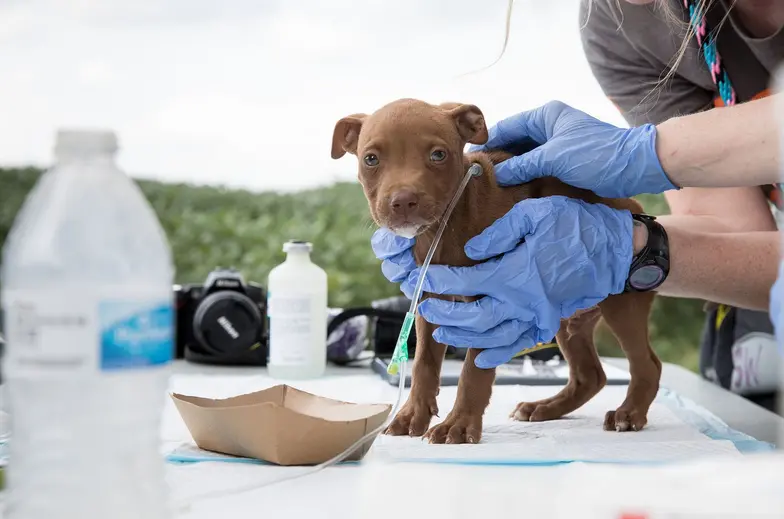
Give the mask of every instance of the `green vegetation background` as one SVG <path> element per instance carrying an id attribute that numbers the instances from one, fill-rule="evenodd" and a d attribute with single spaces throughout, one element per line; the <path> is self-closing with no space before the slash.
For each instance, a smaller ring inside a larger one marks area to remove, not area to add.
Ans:
<path id="1" fill-rule="evenodd" d="M 329 304 L 334 307 L 364 306 L 372 300 L 399 294 L 397 287 L 384 279 L 368 242 L 374 229 L 361 188 L 357 183 L 340 183 L 327 187 L 290 194 L 261 193 L 149 181 L 137 181 L 156 211 L 167 233 L 174 253 L 179 283 L 202 282 L 209 271 L 216 266 L 235 266 L 249 279 L 266 285 L 268 271 L 284 259 L 281 246 L 288 239 L 310 240 L 314 245 L 313 260 L 329 273 Z M 653 345 L 663 361 L 674 362 L 696 371 L 698 355 L 698 340 L 703 321 L 702 302 L 658 297 L 656 301 L 651 326 Z M 16 214 L 42 171 L 34 168 L 0 169 L 0 244 L 4 242 Z M 606 329 L 601 327 L 596 337 L 601 354 L 620 356 L 622 352 Z M 658 215 L 666 213 L 668 207 L 661 196 L 639 197 L 648 213 Z"/>

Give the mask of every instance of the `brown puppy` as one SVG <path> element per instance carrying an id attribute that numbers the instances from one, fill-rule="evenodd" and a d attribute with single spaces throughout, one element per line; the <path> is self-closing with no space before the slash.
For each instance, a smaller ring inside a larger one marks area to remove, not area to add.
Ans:
<path id="1" fill-rule="evenodd" d="M 590 192 L 568 186 L 553 178 L 539 179 L 521 186 L 499 187 L 493 175 L 493 165 L 511 156 L 503 152 L 463 154 L 466 143 L 483 144 L 489 139 L 483 113 L 476 106 L 451 103 L 436 106 L 414 99 L 403 99 L 388 104 L 371 115 L 355 114 L 337 121 L 333 134 L 332 157 L 337 160 L 347 152 L 359 158 L 359 177 L 375 222 L 405 236 L 416 236 L 414 255 L 419 265 L 423 262 L 443 214 L 471 162 L 479 162 L 485 171 L 481 177 L 471 179 L 451 216 L 432 263 L 466 267 L 477 263 L 465 256 L 464 245 L 523 199 L 563 195 L 634 212 L 643 211 L 639 203 L 628 199 L 602 199 Z M 629 293 L 611 296 L 593 308 L 562 322 L 556 340 L 570 368 L 570 381 L 557 395 L 541 401 L 519 403 L 511 416 L 518 420 L 539 421 L 556 419 L 581 407 L 605 386 L 606 379 L 593 343 L 593 331 L 601 315 L 617 338 L 630 363 L 631 380 L 625 401 L 616 409 L 605 414 L 604 429 L 618 431 L 641 430 L 647 422 L 647 413 L 658 389 L 662 365 L 649 345 L 648 318 L 654 295 L 650 293 Z M 438 413 L 436 398 L 439 392 L 440 370 L 446 347 L 433 339 L 434 326 L 416 316 L 417 343 L 410 396 L 386 432 L 393 435 L 425 436 L 432 443 L 475 443 L 480 441 L 483 415 L 490 398 L 495 375 L 495 369 L 479 369 L 473 364 L 478 350 L 469 349 L 459 381 L 455 406 L 442 423 L 428 430 L 432 417 Z M 467 301 L 477 299 L 427 294 L 422 298 L 431 297 Z"/>

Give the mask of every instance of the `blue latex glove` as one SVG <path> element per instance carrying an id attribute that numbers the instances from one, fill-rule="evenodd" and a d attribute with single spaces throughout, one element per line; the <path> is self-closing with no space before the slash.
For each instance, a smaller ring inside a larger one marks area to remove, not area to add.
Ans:
<path id="1" fill-rule="evenodd" d="M 413 254 L 412 248 L 415 242 L 414 238 L 402 238 L 386 228 L 380 228 L 373 235 L 371 239 L 371 245 L 376 257 L 382 261 L 381 269 L 383 274 L 390 282 L 397 283 L 404 281 L 417 266 Z M 410 300 L 413 296 L 413 287 L 403 283 L 401 290 Z"/>
<path id="2" fill-rule="evenodd" d="M 784 309 L 781 307 L 784 299 L 784 260 L 781 260 L 779 266 L 778 276 L 771 289 L 770 296 L 770 312 L 775 331 L 775 335 L 780 354 L 784 357 Z"/>
<path id="3" fill-rule="evenodd" d="M 479 151 L 487 149 L 507 149 L 526 142 L 540 145 L 533 150 L 498 164 L 494 170 L 500 185 L 516 185 L 544 176 L 553 176 L 570 185 L 592 191 L 600 196 L 612 198 L 629 197 L 644 193 L 658 193 L 677 188 L 669 179 L 663 170 L 655 149 L 656 126 L 649 124 L 629 129 L 622 129 L 596 119 L 561 102 L 554 101 L 533 110 L 520 113 L 503 120 L 489 129 L 489 141 L 481 146 L 472 146 L 468 151 Z"/>
<path id="4" fill-rule="evenodd" d="M 472 303 L 451 302 L 429 298 L 420 304 L 419 312 L 428 322 L 441 326 L 434 333 L 434 339 L 443 344 L 484 349 L 474 361 L 479 368 L 495 367 L 511 360 L 516 354 L 541 342 L 551 342 L 560 327 L 560 319 L 572 316 L 576 311 L 593 306 L 610 295 L 623 292 L 633 256 L 631 213 L 560 196 L 522 201 L 504 216 L 466 244 L 465 253 L 474 260 L 493 259 L 472 267 L 430 266 L 425 276 L 424 291 L 431 293 L 483 297 Z M 412 291 L 419 276 L 420 268 L 415 268 L 403 284 Z"/>

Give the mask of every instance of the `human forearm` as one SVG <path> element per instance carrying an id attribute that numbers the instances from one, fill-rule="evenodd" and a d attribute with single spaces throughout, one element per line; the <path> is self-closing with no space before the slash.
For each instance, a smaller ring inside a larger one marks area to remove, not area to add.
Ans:
<path id="1" fill-rule="evenodd" d="M 680 187 L 729 187 L 756 186 L 779 182 L 779 153 L 775 112 L 776 104 L 782 102 L 781 96 L 777 95 L 731 107 L 708 111 L 671 119 L 657 126 L 656 152 L 664 170 L 672 182 Z"/>
<path id="2" fill-rule="evenodd" d="M 692 216 L 667 216 L 657 218 L 668 234 L 670 253 L 670 270 L 667 280 L 656 290 L 663 295 L 701 299 L 746 308 L 767 311 L 770 289 L 777 276 L 777 269 L 780 256 L 780 234 L 774 231 L 730 233 L 695 231 Z M 645 228 L 634 227 L 635 253 L 645 242 Z"/>

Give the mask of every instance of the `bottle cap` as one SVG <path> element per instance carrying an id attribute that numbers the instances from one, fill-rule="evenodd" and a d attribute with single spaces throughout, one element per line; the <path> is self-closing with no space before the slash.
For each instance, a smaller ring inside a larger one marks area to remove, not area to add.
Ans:
<path id="1" fill-rule="evenodd" d="M 110 130 L 90 129 L 62 129 L 57 132 L 56 138 L 55 153 L 59 155 L 60 153 L 72 154 L 115 153 L 119 147 L 115 133 Z"/>
<path id="2" fill-rule="evenodd" d="M 313 247 L 311 243 L 305 241 L 297 240 L 288 240 L 283 246 L 283 251 L 287 253 L 290 252 L 311 252 Z"/>

